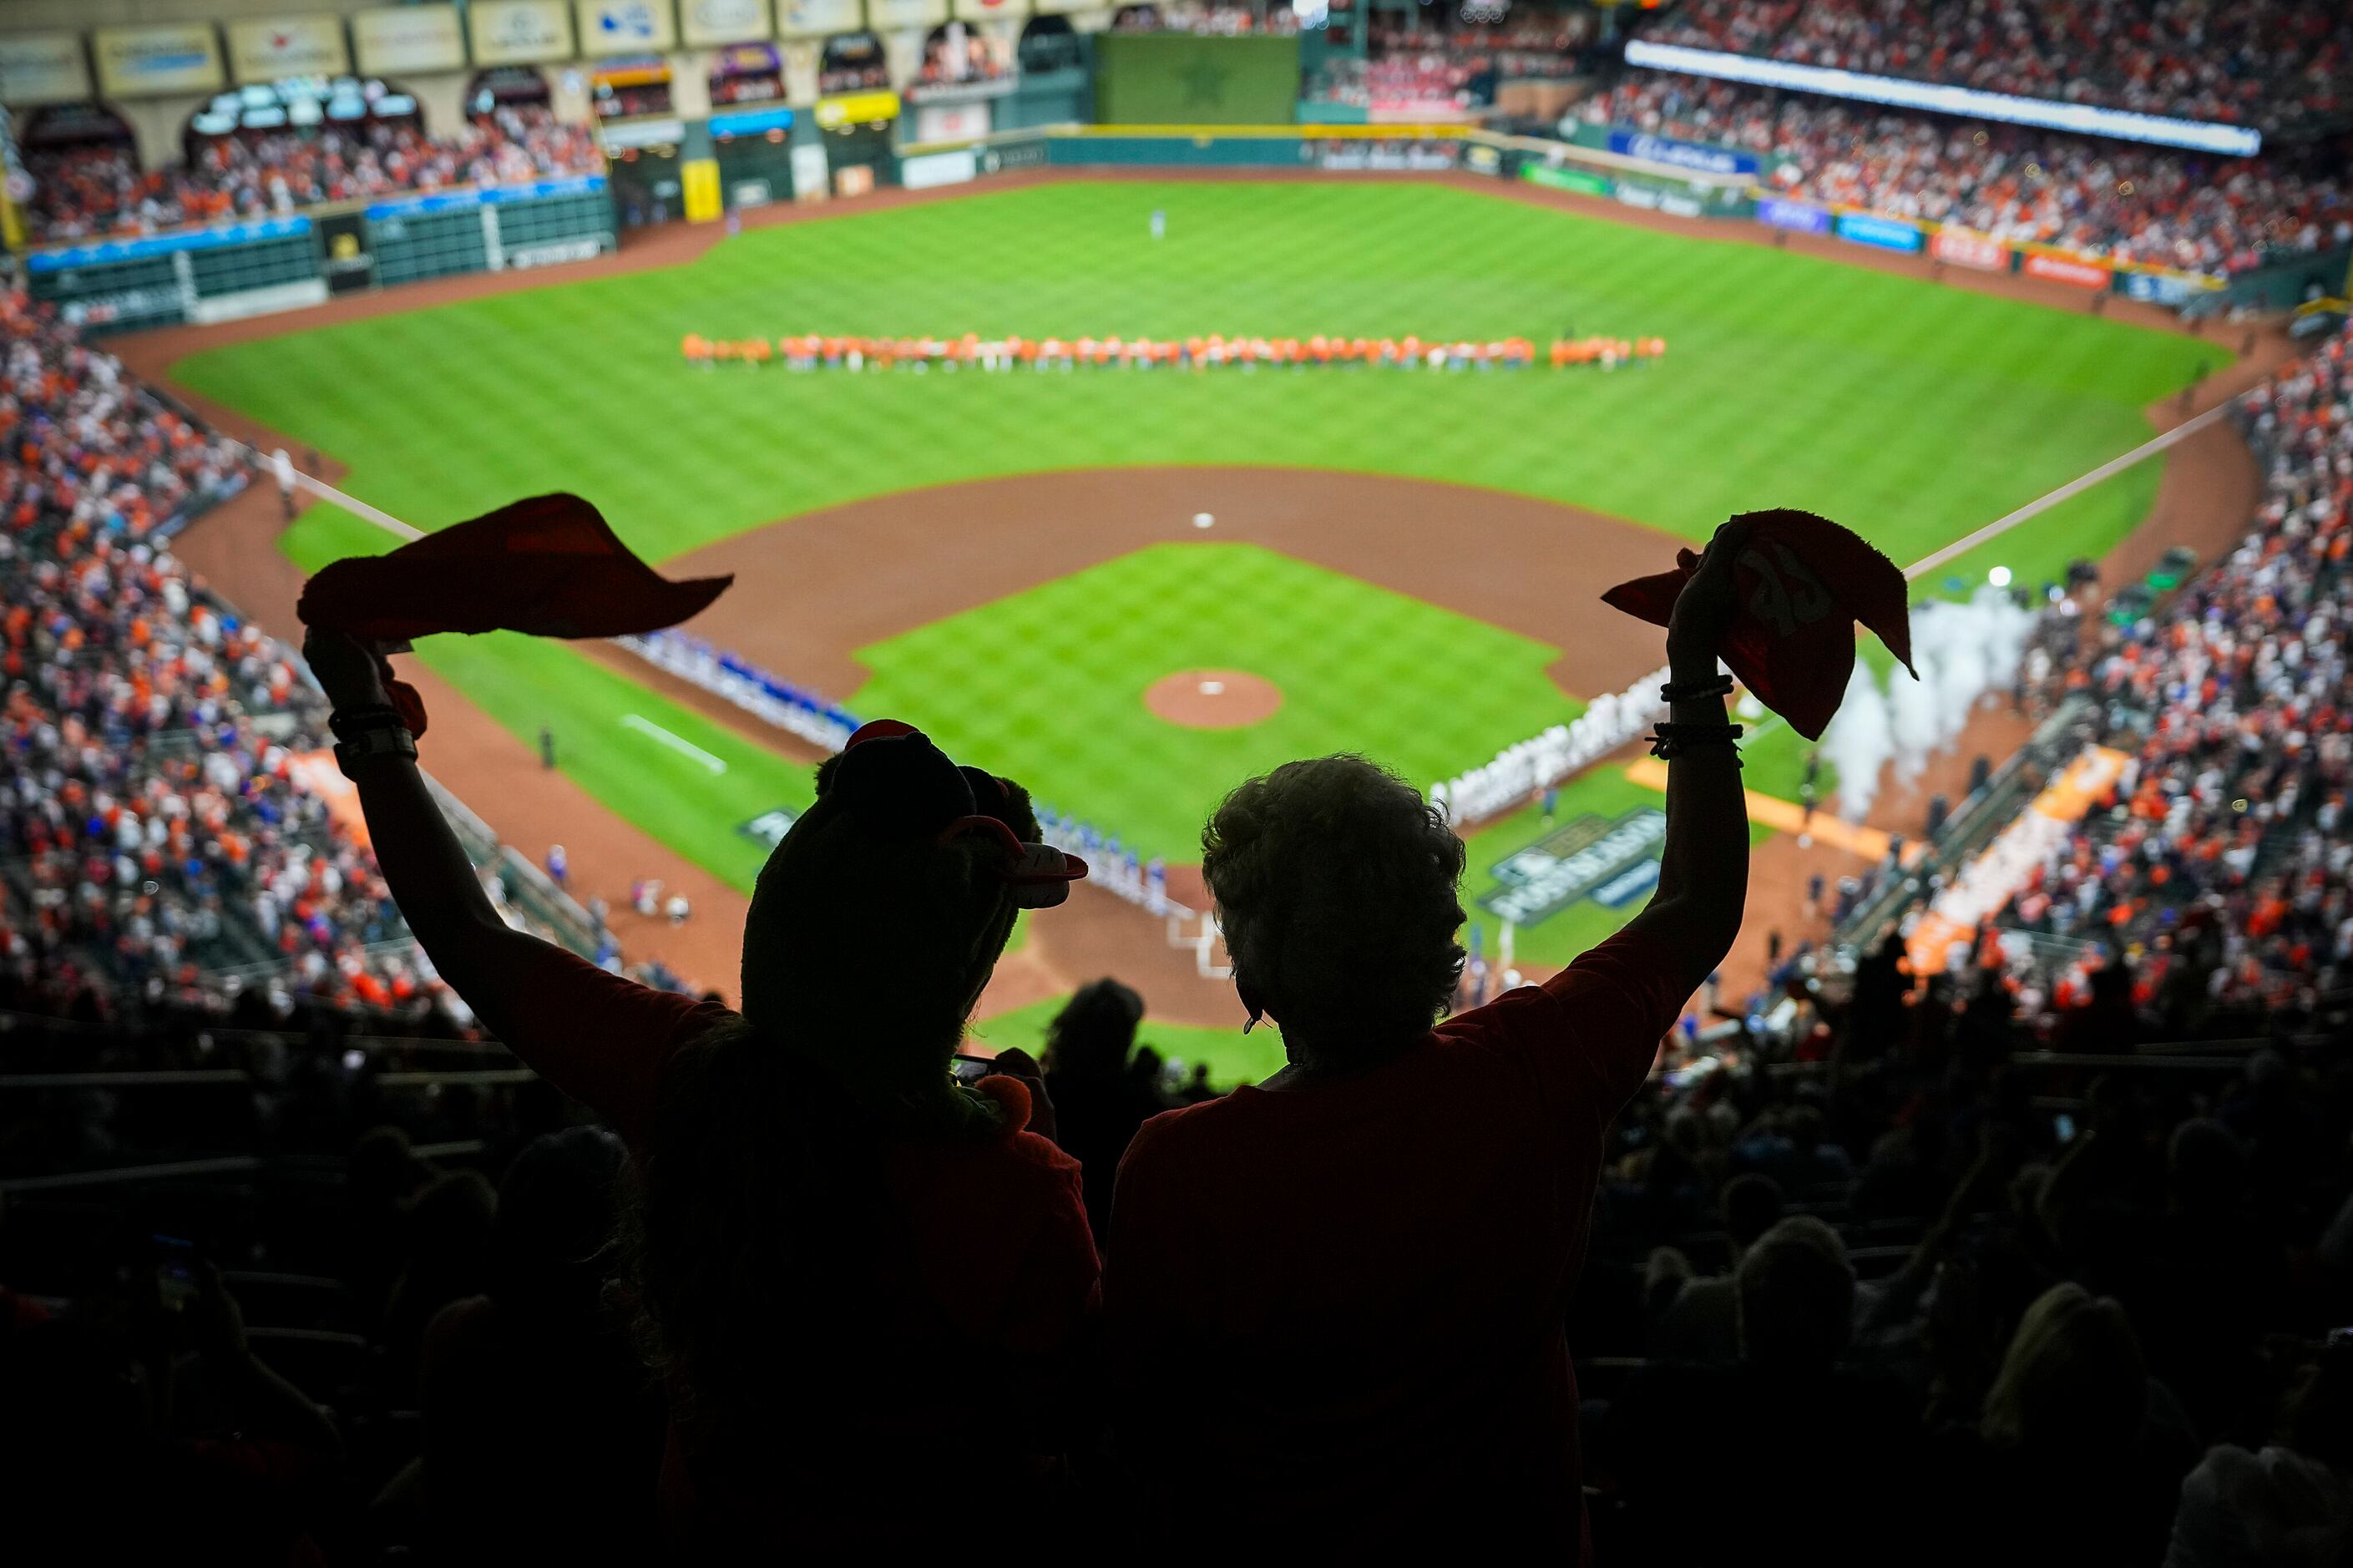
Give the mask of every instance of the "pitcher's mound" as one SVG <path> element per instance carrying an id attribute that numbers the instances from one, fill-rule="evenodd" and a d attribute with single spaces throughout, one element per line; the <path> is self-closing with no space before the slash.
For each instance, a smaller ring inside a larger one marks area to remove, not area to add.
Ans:
<path id="1" fill-rule="evenodd" d="M 1143 700 L 1150 712 L 1168 721 L 1191 728 L 1220 730 L 1251 725 L 1275 715 L 1282 701 L 1281 689 L 1259 676 L 1239 671 L 1208 669 L 1180 671 L 1157 679 L 1145 692 Z"/>

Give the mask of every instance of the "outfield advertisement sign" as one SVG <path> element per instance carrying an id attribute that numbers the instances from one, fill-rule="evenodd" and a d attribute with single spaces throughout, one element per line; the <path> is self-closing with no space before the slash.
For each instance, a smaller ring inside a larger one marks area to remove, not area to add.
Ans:
<path id="1" fill-rule="evenodd" d="M 902 159 L 900 167 L 901 184 L 906 189 L 923 189 L 968 183 L 978 174 L 978 160 L 973 149 L 918 155 Z"/>
<path id="2" fill-rule="evenodd" d="M 2129 299 L 2171 307 L 2184 305 L 2211 290 L 2214 286 L 2208 281 L 2191 275 L 2173 272 L 2123 271 L 2119 273 L 2124 292 Z"/>
<path id="3" fill-rule="evenodd" d="M 477 187 L 389 198 L 368 205 L 364 216 L 375 221 L 396 216 L 413 216 L 564 196 L 597 194 L 607 189 L 606 178 L 598 174 L 545 180 L 522 184 Z"/>
<path id="4" fill-rule="evenodd" d="M 760 844 L 771 853 L 778 847 L 797 818 L 797 813 L 789 806 L 777 806 L 739 825 L 737 830 L 742 835 Z"/>
<path id="5" fill-rule="evenodd" d="M 1756 175 L 1761 169 L 1761 160 L 1755 154 L 1704 143 L 1696 143 L 1630 131 L 1612 128 L 1608 134 L 1609 151 L 1646 162 L 1714 174 L 1731 175 Z"/>
<path id="6" fill-rule="evenodd" d="M 1613 194 L 1613 183 L 1606 176 L 1575 165 L 1556 166 L 1541 163 L 1527 163 L 1521 166 L 1520 176 L 1524 181 L 1545 186 L 1607 197 Z"/>
<path id="7" fill-rule="evenodd" d="M 1758 199 L 1756 208 L 1756 220 L 1767 226 L 1800 233 L 1823 234 L 1830 232 L 1832 225 L 1832 215 L 1825 209 L 1806 203 L 1766 195 Z"/>
<path id="8" fill-rule="evenodd" d="M 2105 264 L 2094 262 L 2072 256 L 2031 252 L 2025 258 L 2021 269 L 2028 276 L 2080 288 L 2104 290 L 2112 285 L 2115 270 Z"/>
<path id="9" fill-rule="evenodd" d="M 1867 214 L 1850 213 L 1838 216 L 1835 226 L 1836 237 L 1850 242 L 1910 254 L 1919 252 L 1923 247 L 1925 235 L 1920 227 L 1909 222 Z"/>
<path id="10" fill-rule="evenodd" d="M 1592 814 L 1582 815 L 1491 868 L 1500 886 L 1476 900 L 1482 909 L 1514 926 L 1533 926 L 1577 902 L 1588 900 L 1614 909 L 1648 895 L 1656 886 L 1666 826 L 1665 813 L 1654 807 L 1640 807 L 1611 821 Z"/>
<path id="11" fill-rule="evenodd" d="M 1947 226 L 1939 229 L 1929 240 L 1929 253 L 1935 259 L 1953 265 L 1986 271 L 2009 271 L 2010 253 L 2008 247 L 1999 240 L 1966 230 Z"/>

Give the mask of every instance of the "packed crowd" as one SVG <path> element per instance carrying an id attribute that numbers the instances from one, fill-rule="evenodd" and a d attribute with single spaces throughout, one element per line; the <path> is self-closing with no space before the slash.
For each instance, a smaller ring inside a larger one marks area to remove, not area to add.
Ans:
<path id="1" fill-rule="evenodd" d="M 2330 145 L 2242 160 L 2220 160 L 2128 143 L 1904 112 L 1689 77 L 1638 71 L 1577 108 L 1588 123 L 1625 125 L 1672 137 L 1744 149 L 1773 161 L 1767 178 L 1793 195 L 1962 227 L 2005 239 L 2038 241 L 2088 254 L 2214 274 L 2244 271 L 2278 254 L 2316 251 L 2353 241 L 2353 182 L 2340 146 Z"/>
<path id="2" fill-rule="evenodd" d="M 1229 37 L 1262 33 L 1288 36 L 1299 31 L 1298 18 L 1291 5 L 1278 4 L 1270 7 L 1262 21 L 1250 5 L 1223 0 L 1155 0 L 1152 3 L 1119 6 L 1113 15 L 1112 31 L 1125 33 L 1179 32 L 1201 36 Z"/>
<path id="3" fill-rule="evenodd" d="M 2331 120 L 2353 107 L 2347 66 L 2353 61 L 2353 19 L 2340 7 L 2274 0 L 2216 6 L 2200 0 L 1688 0 L 1650 35 L 1659 41 L 1856 71 L 2190 119 L 2275 125 Z"/>
<path id="4" fill-rule="evenodd" d="M 1419 53 L 1389 53 L 1361 59 L 1338 59 L 1323 68 L 1311 89 L 1311 96 L 1324 102 L 1365 109 L 1382 116 L 1451 115 L 1492 104 L 1498 74 L 1493 60 L 1483 56 L 1461 58 L 1431 50 Z"/>
<path id="5" fill-rule="evenodd" d="M 1555 369 L 1592 364 L 1606 368 L 1664 356 L 1666 340 L 1652 335 L 1629 340 L 1600 336 L 1555 339 L 1542 354 L 1532 339 L 1517 338 L 1486 341 L 1309 336 L 1299 338 L 1198 336 L 1182 340 L 1122 339 L 987 339 L 968 332 L 961 337 L 881 339 L 851 336 L 789 335 L 775 341 L 716 339 L 689 333 L 681 342 L 684 361 L 708 369 L 725 363 L 754 367 L 776 362 L 792 371 L 846 370 L 849 372 L 975 368 L 985 372 L 1169 367 L 1206 370 L 1229 366 L 1306 368 L 1341 366 L 1458 371 L 1525 368 L 1543 363 Z"/>
<path id="6" fill-rule="evenodd" d="M 1402 26 L 1376 18 L 1369 29 L 1369 47 L 1376 56 L 1411 58 L 1436 57 L 1469 63 L 1475 71 L 1491 69 L 1504 79 L 1556 79 L 1575 74 L 1580 50 L 1592 38 L 1591 13 L 1565 10 L 1547 14 L 1514 15 L 1496 26 L 1471 26 L 1452 18 L 1442 27 Z"/>
<path id="7" fill-rule="evenodd" d="M 0 330 L 5 331 L 6 528 L 0 541 L 6 706 L 0 726 L 6 759 L 0 826 L 8 949 L 73 953 L 94 972 L 143 989 L 196 990 L 201 972 L 245 967 L 277 973 L 295 991 L 392 1006 L 414 995 L 422 979 L 365 852 L 296 775 L 321 715 L 283 648 L 193 584 L 167 548 L 175 524 L 243 482 L 238 455 L 141 392 L 111 356 L 92 349 L 20 293 L 0 297 Z"/>
<path id="8" fill-rule="evenodd" d="M 34 189 L 26 208 L 32 238 L 51 241 L 156 231 L 192 225 L 266 216 L 319 203 L 602 172 L 602 155 L 591 129 L 558 122 L 544 107 L 509 105 L 472 121 L 458 134 L 431 138 L 414 119 L 327 124 L 302 130 L 248 132 L 199 140 L 185 162 L 143 172 L 132 147 L 113 144 L 26 155 Z"/>
<path id="9" fill-rule="evenodd" d="M 2353 355 L 2340 334 L 2311 360 L 2254 393 L 2244 406 L 2247 436 L 2268 466 L 2266 491 L 2255 525 L 2241 546 L 2154 616 L 2125 627 L 2100 621 L 2079 683 L 2106 707 L 2108 723 L 2133 750 L 2114 805 L 2058 847 L 2010 912 L 2019 928 L 2096 941 L 2130 975 L 2130 1002 L 2178 1033 L 2215 1011 L 2241 1022 L 2308 1013 L 2317 995 L 2353 979 L 2353 823 L 2345 814 L 2353 778 L 2353 711 L 2344 705 L 2346 624 L 2353 604 Z"/>

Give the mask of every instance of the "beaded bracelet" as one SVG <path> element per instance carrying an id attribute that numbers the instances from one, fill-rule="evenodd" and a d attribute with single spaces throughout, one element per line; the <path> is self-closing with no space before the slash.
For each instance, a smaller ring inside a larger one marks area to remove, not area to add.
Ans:
<path id="1" fill-rule="evenodd" d="M 1739 724 L 1700 724 L 1661 722 L 1651 738 L 1652 757 L 1672 761 L 1692 746 L 1721 746 L 1733 752 L 1736 766 L 1739 763 L 1737 742 L 1745 731 Z"/>
<path id="2" fill-rule="evenodd" d="M 385 729 L 406 729 L 406 721 L 398 710 L 388 704 L 375 703 L 330 714 L 328 723 L 331 731 L 338 739 L 349 739 L 355 733 Z"/>
<path id="3" fill-rule="evenodd" d="M 1720 674 L 1713 679 L 1701 683 L 1681 684 L 1671 682 L 1662 686 L 1659 695 L 1662 701 L 1672 705 L 1682 701 L 1729 697 L 1736 684 L 1729 674 Z"/>

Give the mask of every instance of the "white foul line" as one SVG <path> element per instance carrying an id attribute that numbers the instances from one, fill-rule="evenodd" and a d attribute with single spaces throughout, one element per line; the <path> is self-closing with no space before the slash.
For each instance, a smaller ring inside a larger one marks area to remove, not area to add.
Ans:
<path id="1" fill-rule="evenodd" d="M 1936 552 L 1905 570 L 1905 579 L 1915 581 L 1959 555 L 2185 439 L 2222 416 L 2239 399 L 2233 396 L 2175 427 Z"/>
<path id="2" fill-rule="evenodd" d="M 725 762 L 638 714 L 631 713 L 624 716 L 621 721 L 623 726 L 648 735 L 669 747 L 691 757 L 714 774 L 724 773 L 728 769 Z"/>
<path id="3" fill-rule="evenodd" d="M 292 470 L 296 488 L 310 491 L 345 510 L 371 521 L 406 543 L 425 537 L 423 531 L 360 500 L 298 468 Z M 275 473 L 275 457 L 248 444 L 225 437 L 246 451 L 258 468 L 268 473 Z"/>

